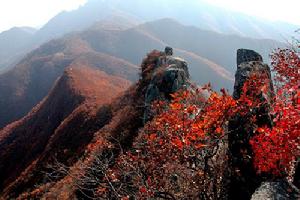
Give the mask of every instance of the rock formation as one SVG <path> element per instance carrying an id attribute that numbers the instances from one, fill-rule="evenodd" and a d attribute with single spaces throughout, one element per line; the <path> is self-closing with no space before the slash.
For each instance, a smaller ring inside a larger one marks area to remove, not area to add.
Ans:
<path id="1" fill-rule="evenodd" d="M 260 126 L 271 126 L 271 120 L 269 112 L 270 110 L 270 103 L 273 97 L 273 88 L 270 69 L 268 65 L 263 63 L 262 57 L 257 53 L 251 50 L 243 49 L 239 49 L 237 52 L 237 70 L 235 76 L 235 81 L 233 97 L 237 100 L 240 98 L 243 91 L 243 87 L 245 83 L 251 76 L 265 74 L 264 78 L 265 83 L 269 85 L 269 90 L 261 93 L 259 98 L 261 98 L 263 103 L 261 107 L 242 117 L 237 113 L 235 117 L 229 122 L 229 149 L 231 157 L 232 172 L 229 195 L 230 199 L 249 199 L 254 191 L 261 183 L 261 177 L 257 175 L 253 165 L 253 159 L 252 150 L 249 141 L 253 133 L 254 129 L 258 124 L 249 123 L 249 117 L 253 116 L 257 117 L 257 121 Z"/>
<path id="2" fill-rule="evenodd" d="M 173 49 L 167 46 L 164 52 L 153 50 L 143 61 L 141 68 L 141 79 L 124 93 L 113 100 L 116 91 L 123 91 L 130 83 L 119 77 L 112 76 L 100 71 L 96 73 L 93 69 L 80 66 L 69 68 L 45 100 L 24 119 L 7 127 L 0 132 L 0 169 L 6 173 L 0 175 L 0 198 L 7 199 L 22 197 L 20 199 L 86 199 L 86 194 L 96 199 L 94 191 L 99 186 L 102 174 L 111 168 L 115 160 L 122 155 L 121 151 L 130 151 L 144 124 L 152 118 L 151 105 L 155 100 L 171 101 L 171 94 L 181 89 L 191 89 L 190 82 L 190 77 L 187 64 L 183 59 L 173 56 Z M 259 108 L 252 111 L 245 116 L 238 113 L 230 121 L 227 127 L 229 134 L 219 146 L 210 162 L 206 160 L 205 155 L 206 151 L 199 155 L 198 163 L 207 162 L 209 173 L 204 182 L 205 188 L 213 188 L 209 190 L 201 190 L 197 188 L 196 194 L 201 199 L 250 199 L 254 200 L 277 199 L 299 199 L 299 191 L 292 185 L 285 180 L 267 181 L 266 177 L 258 176 L 253 166 L 253 156 L 249 141 L 256 126 L 271 126 L 270 107 L 273 97 L 273 90 L 270 69 L 263 61 L 260 55 L 252 50 L 240 49 L 237 53 L 237 70 L 233 97 L 238 100 L 241 96 L 245 82 L 254 74 L 267 74 L 266 82 L 269 86 L 269 90 L 261 91 L 259 98 L 265 103 Z M 55 175 L 57 168 L 47 168 L 55 165 L 58 161 L 60 166 L 67 166 L 64 173 L 49 180 L 44 171 Z M 260 124 L 249 123 L 249 117 L 256 116 Z M 83 174 L 89 180 L 78 179 L 78 174 Z M 208 193 L 214 193 L 214 197 L 208 198 Z M 56 113 L 64 111 L 61 107 L 63 105 L 64 109 L 69 108 L 63 113 Z M 59 120 L 53 128 L 54 119 Z M 68 108 L 71 104 L 74 100 L 74 106 Z M 10 174 L 8 173 L 11 169 L 16 169 Z M 43 133 L 43 137 L 36 137 Z M 296 173 L 299 178 L 299 169 Z M 103 170 L 101 164 L 106 166 Z M 101 169 L 101 174 L 97 170 Z M 75 96 L 71 96 L 73 92 Z"/>
<path id="3" fill-rule="evenodd" d="M 235 80 L 233 97 L 236 99 L 239 99 L 242 91 L 242 88 L 246 80 L 248 80 L 251 75 L 254 74 L 259 74 L 266 73 L 270 85 L 271 91 L 268 92 L 266 97 L 268 101 L 271 101 L 272 97 L 273 86 L 272 84 L 271 77 L 271 73 L 270 69 L 268 65 L 263 63 L 262 57 L 259 54 L 252 50 L 243 49 L 239 49 L 237 52 L 237 70 L 235 76 Z"/>
<path id="4" fill-rule="evenodd" d="M 150 115 L 150 107 L 152 102 L 156 100 L 170 100 L 170 94 L 171 94 L 181 89 L 187 88 L 189 84 L 189 73 L 186 61 L 180 58 L 173 56 L 173 51 L 171 47 L 166 47 L 165 52 L 159 56 L 151 76 L 152 76 L 150 83 L 147 88 L 145 96 L 145 106 L 146 108 L 144 118 L 145 123 L 149 119 Z"/>
<path id="5" fill-rule="evenodd" d="M 252 196 L 251 200 L 295 200 L 300 199 L 300 193 L 299 189 L 298 189 L 285 180 L 277 180 L 279 181 L 269 182 L 265 182 L 261 184 L 261 185 L 255 192 Z"/>

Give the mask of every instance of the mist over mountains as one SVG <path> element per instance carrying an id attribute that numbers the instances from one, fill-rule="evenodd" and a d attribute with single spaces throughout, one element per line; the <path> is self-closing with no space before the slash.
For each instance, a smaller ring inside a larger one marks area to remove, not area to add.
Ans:
<path id="1" fill-rule="evenodd" d="M 187 25 L 192 25 L 201 29 L 213 31 L 224 34 L 235 35 L 260 39 L 271 39 L 283 41 L 290 37 L 298 27 L 287 23 L 269 21 L 227 10 L 210 5 L 203 1 L 199 1 L 189 0 L 185 1 L 175 0 L 160 0 L 146 1 L 128 0 L 124 1 L 114 0 L 91 0 L 76 10 L 67 12 L 62 12 L 54 17 L 46 24 L 36 31 L 31 31 L 29 35 L 20 28 L 15 28 L 7 32 L 0 33 L 0 47 L 1 51 L 0 58 L 0 70 L 11 66 L 27 53 L 41 44 L 50 40 L 71 32 L 85 29 L 100 21 L 110 21 L 114 17 L 114 21 L 118 21 L 119 25 L 126 24 L 126 28 L 139 24 L 164 18 L 172 18 L 181 23 Z M 14 29 L 19 29 L 19 34 L 14 36 Z M 4 40 L 15 45 L 5 45 Z M 21 40 L 23 42 L 13 42 Z M 13 36 L 4 36 L 8 34 Z"/>
<path id="2" fill-rule="evenodd" d="M 0 126 L 3 126 L 25 115 L 35 105 L 45 97 L 50 90 L 55 81 L 63 72 L 67 68 L 75 64 L 82 65 L 98 69 L 107 73 L 120 76 L 128 80 L 133 81 L 137 80 L 137 66 L 139 66 L 145 54 L 153 49 L 162 49 L 166 46 L 173 46 L 175 55 L 185 58 L 189 64 L 192 78 L 196 83 L 201 85 L 211 82 L 215 89 L 225 88 L 231 91 L 232 89 L 235 66 L 235 51 L 241 46 L 259 51 L 266 57 L 272 49 L 283 44 L 270 40 L 261 40 L 229 35 L 225 35 L 210 31 L 204 31 L 195 27 L 183 25 L 171 19 L 162 19 L 132 27 L 134 28 L 120 29 L 112 28 L 113 24 L 112 22 L 108 28 L 105 24 L 98 23 L 94 26 L 81 32 L 72 33 L 61 38 L 52 40 L 33 51 L 26 56 L 11 70 L 0 75 L 0 92 L 1 96 L 0 107 Z"/>
<path id="3" fill-rule="evenodd" d="M 60 13 L 53 18 L 39 30 L 26 27 L 14 28 L 0 34 L 0 72 L 0 98 L 0 128 L 23 116 L 47 95 L 57 78 L 62 75 L 64 70 L 75 63 L 83 63 L 87 66 L 105 71 L 110 74 L 115 75 L 116 71 L 110 68 L 117 65 L 119 72 L 130 66 L 129 72 L 121 77 L 134 82 L 137 77 L 137 71 L 134 66 L 139 66 L 144 55 L 153 49 L 162 49 L 166 46 L 172 46 L 176 56 L 184 57 L 189 64 L 193 80 L 200 85 L 212 82 L 215 89 L 225 88 L 231 91 L 232 87 L 235 68 L 235 50 L 241 47 L 252 49 L 260 53 L 266 62 L 271 51 L 275 48 L 285 46 L 279 41 L 264 38 L 277 38 L 269 34 L 259 36 L 257 26 L 267 29 L 266 33 L 282 33 L 265 27 L 258 19 L 241 14 L 229 12 L 200 1 L 167 1 L 137 1 L 133 0 L 123 1 L 114 0 L 110 1 L 91 0 L 85 5 L 73 11 Z M 280 31 L 285 32 L 291 26 L 287 25 Z M 215 23 L 207 19 L 208 15 L 214 18 Z M 235 15 L 239 21 L 233 20 Z M 271 25 L 275 25 L 270 22 L 263 21 Z M 232 31 L 239 29 L 239 33 Z M 251 25 L 256 24 L 255 28 Z"/>

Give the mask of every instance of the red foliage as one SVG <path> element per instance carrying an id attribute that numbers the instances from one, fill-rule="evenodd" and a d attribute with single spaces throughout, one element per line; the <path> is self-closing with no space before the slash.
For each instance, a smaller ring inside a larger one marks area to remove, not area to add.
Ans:
<path id="1" fill-rule="evenodd" d="M 274 119 L 273 122 L 274 124 L 272 128 L 267 128 L 263 127 L 258 129 L 258 135 L 252 138 L 251 142 L 255 156 L 255 167 L 261 172 L 270 172 L 277 175 L 281 174 L 282 175 L 286 174 L 290 169 L 293 163 L 300 155 L 300 60 L 299 53 L 294 49 L 280 49 L 272 54 L 272 64 L 274 68 L 276 85 L 277 86 L 276 97 L 272 106 Z"/>
<path id="2" fill-rule="evenodd" d="M 154 119 L 146 125 L 144 129 L 136 140 L 133 146 L 133 150 L 119 157 L 117 164 L 114 172 L 118 174 L 119 180 L 127 174 L 133 174 L 131 178 L 133 183 L 138 189 L 136 195 L 139 199 L 143 199 L 147 197 L 159 197 L 163 194 L 169 196 L 170 199 L 173 194 L 178 198 L 186 196 L 186 194 L 195 195 L 199 189 L 200 185 L 204 185 L 203 169 L 194 161 L 200 158 L 194 158 L 206 151 L 207 156 L 202 157 L 212 157 L 217 153 L 213 150 L 224 138 L 226 131 L 225 129 L 227 120 L 236 104 L 232 97 L 224 91 L 220 94 L 211 91 L 210 97 L 206 100 L 197 89 L 196 91 L 181 91 L 172 95 L 173 99 L 170 103 L 162 102 L 155 102 L 154 109 L 157 113 Z M 180 189 L 174 192 L 175 183 L 173 179 L 178 179 Z M 124 193 L 125 197 L 130 194 Z M 194 195 L 189 198 L 195 198 Z"/>
<path id="3" fill-rule="evenodd" d="M 170 103 L 162 102 L 157 102 L 153 105 L 157 113 L 153 120 L 148 123 L 133 145 L 133 150 L 121 156 L 118 160 L 115 170 L 118 174 L 120 181 L 125 174 L 136 174 L 131 177 L 133 185 L 138 186 L 135 195 L 142 199 L 146 197 L 157 197 L 161 194 L 167 195 L 170 199 L 186 197 L 186 193 L 193 194 L 208 182 L 202 178 L 210 179 L 205 175 L 207 167 L 199 168 L 190 160 L 193 156 L 206 154 L 219 145 L 228 133 L 226 129 L 228 120 L 237 113 L 241 116 L 249 117 L 249 122 L 255 134 L 250 140 L 254 154 L 254 165 L 258 172 L 270 173 L 276 175 L 286 175 L 295 159 L 299 158 L 300 136 L 300 114 L 299 99 L 300 91 L 299 72 L 300 61 L 299 54 L 292 50 L 279 50 L 272 55 L 272 63 L 275 73 L 276 86 L 275 94 L 272 94 L 272 84 L 268 72 L 261 71 L 253 74 L 244 84 L 240 99 L 235 100 L 223 90 L 219 94 L 210 90 L 210 96 L 206 101 L 199 92 L 181 91 L 172 95 L 173 99 Z M 271 127 L 260 127 L 261 112 L 267 112 L 273 116 Z M 173 182 L 174 176 L 180 179 L 180 186 Z M 128 192 L 123 195 L 128 196 Z"/>

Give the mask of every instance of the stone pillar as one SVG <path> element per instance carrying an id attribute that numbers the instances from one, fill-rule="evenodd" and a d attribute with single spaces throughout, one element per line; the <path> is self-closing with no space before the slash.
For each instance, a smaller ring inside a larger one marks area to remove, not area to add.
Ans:
<path id="1" fill-rule="evenodd" d="M 269 114 L 270 104 L 273 98 L 273 88 L 270 69 L 268 65 L 263 63 L 262 57 L 254 51 L 245 49 L 239 49 L 237 52 L 237 70 L 235 76 L 235 80 L 233 97 L 237 100 L 241 97 L 244 84 L 251 76 L 253 74 L 260 74 L 265 73 L 268 80 L 264 80 L 269 85 L 270 91 L 261 94 L 261 97 L 266 104 L 263 106 L 249 113 L 245 116 L 241 116 L 238 112 L 236 115 L 229 123 L 229 149 L 231 156 L 231 163 L 232 171 L 229 190 L 229 199 L 250 199 L 255 190 L 260 184 L 262 179 L 257 175 L 253 165 L 253 155 L 251 147 L 249 143 L 250 138 L 254 135 L 253 129 L 258 125 L 264 125 L 271 126 L 271 119 Z M 257 118 L 258 124 L 252 124 L 249 122 L 249 118 L 255 115 Z"/>

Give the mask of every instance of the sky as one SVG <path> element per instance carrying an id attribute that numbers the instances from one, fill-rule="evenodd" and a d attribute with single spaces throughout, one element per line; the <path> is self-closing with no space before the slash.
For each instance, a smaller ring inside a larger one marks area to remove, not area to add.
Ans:
<path id="1" fill-rule="evenodd" d="M 274 21 L 279 21 L 288 22 L 296 25 L 300 25 L 300 14 L 299 10 L 300 6 L 300 0 L 205 0 L 206 2 L 222 7 L 232 10 L 238 11 L 246 14 L 263 18 L 268 19 Z"/>
<path id="2" fill-rule="evenodd" d="M 0 32 L 11 28 L 15 26 L 23 26 L 40 27 L 57 14 L 64 10 L 73 10 L 84 4 L 88 0 L 0 0 Z M 204 0 L 211 4 L 223 7 L 232 10 L 239 11 L 243 13 L 277 21 L 283 21 L 300 25 L 300 14 L 299 10 L 300 6 L 300 0 Z"/>
<path id="3" fill-rule="evenodd" d="M 53 17 L 60 12 L 64 10 L 71 10 L 75 9 L 84 4 L 87 0 L 0 0 L 0 32 L 7 30 L 15 26 L 21 26 L 40 27 Z"/>

